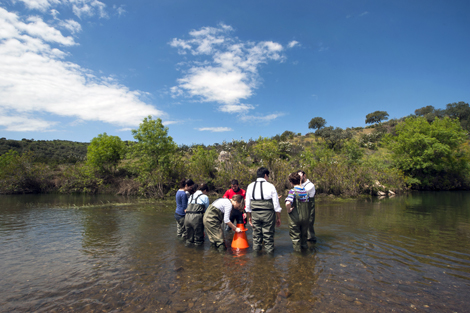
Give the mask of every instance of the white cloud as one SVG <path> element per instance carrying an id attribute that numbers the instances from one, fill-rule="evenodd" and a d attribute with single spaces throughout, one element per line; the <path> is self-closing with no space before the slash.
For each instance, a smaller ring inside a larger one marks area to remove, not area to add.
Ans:
<path id="1" fill-rule="evenodd" d="M 230 113 L 236 113 L 245 114 L 250 110 L 254 109 L 254 106 L 249 104 L 225 104 L 219 107 L 219 109 L 220 111 Z"/>
<path id="2" fill-rule="evenodd" d="M 141 100 L 147 94 L 140 91 L 133 91 L 118 83 L 113 78 L 99 78 L 76 64 L 62 60 L 68 53 L 50 45 L 72 46 L 77 44 L 72 37 L 63 36 L 60 31 L 48 25 L 40 18 L 36 16 L 27 18 L 24 22 L 17 14 L 11 13 L 0 7 L 0 112 L 8 112 L 2 118 L 0 124 L 10 130 L 22 130 L 26 129 L 47 130 L 57 122 L 28 117 L 42 113 L 47 113 L 90 121 L 100 121 L 121 126 L 132 126 L 137 125 L 148 115 L 159 117 L 166 114 Z M 80 30 L 76 24 L 69 22 L 70 26 L 76 31 Z"/>
<path id="3" fill-rule="evenodd" d="M 19 0 L 19 1 L 23 2 L 28 9 L 34 9 L 39 10 L 44 12 L 46 10 L 53 5 L 62 3 L 61 2 L 61 0 Z"/>
<path id="4" fill-rule="evenodd" d="M 71 5 L 73 11 L 79 18 L 89 16 L 93 16 L 97 14 L 102 18 L 107 18 L 108 16 L 105 10 L 106 5 L 98 0 L 18 0 L 24 3 L 27 8 L 32 10 L 34 9 L 39 11 L 44 12 L 50 8 L 57 5 Z M 55 10 L 51 10 L 51 15 L 56 16 L 58 12 Z"/>
<path id="5" fill-rule="evenodd" d="M 202 131 L 219 132 L 224 132 L 233 131 L 233 129 L 228 127 L 206 127 L 204 128 L 194 128 L 197 130 Z"/>
<path id="6" fill-rule="evenodd" d="M 126 14 L 126 10 L 124 9 L 124 5 L 116 6 L 118 5 L 113 5 L 113 9 L 115 9 L 118 15 L 118 16 L 122 16 L 125 12 Z"/>
<path id="7" fill-rule="evenodd" d="M 287 46 L 288 48 L 292 48 L 298 45 L 299 45 L 301 44 L 297 41 L 293 40 L 294 41 L 289 42 Z"/>
<path id="8" fill-rule="evenodd" d="M 50 130 L 50 126 L 51 127 L 57 123 L 55 122 L 46 121 L 41 119 L 28 117 L 23 115 L 21 116 L 12 116 L 0 110 L 0 126 L 3 126 L 5 131 L 16 131 L 20 132 L 35 131 L 43 131 Z"/>
<path id="9" fill-rule="evenodd" d="M 370 13 L 367 11 L 364 12 L 360 14 L 359 13 L 359 17 L 362 17 Z"/>
<path id="10" fill-rule="evenodd" d="M 281 44 L 270 41 L 253 42 L 249 41 L 243 41 L 230 35 L 234 28 L 228 25 L 221 24 L 217 27 L 204 27 L 198 30 L 189 31 L 190 39 L 183 39 L 175 38 L 168 44 L 178 49 L 178 53 L 183 54 L 191 53 L 199 59 L 182 65 L 189 67 L 183 72 L 184 76 L 177 80 L 178 84 L 170 89 L 174 97 L 184 95 L 205 102 L 215 102 L 220 104 L 219 110 L 224 112 L 235 113 L 253 109 L 251 105 L 239 104 L 242 100 L 251 97 L 255 89 L 259 86 L 260 82 L 258 71 L 260 66 L 272 60 L 282 62 L 285 58 L 283 54 L 284 49 Z"/>
<path id="11" fill-rule="evenodd" d="M 59 21 L 59 25 L 64 28 L 68 30 L 73 34 L 80 32 L 82 30 L 81 25 L 77 22 L 73 20 L 69 19 L 70 20 L 63 21 Z"/>
<path id="12" fill-rule="evenodd" d="M 271 114 L 263 116 L 259 116 L 245 115 L 240 117 L 242 121 L 247 122 L 269 122 L 280 117 L 286 115 L 283 113 L 273 113 L 275 114 Z"/>

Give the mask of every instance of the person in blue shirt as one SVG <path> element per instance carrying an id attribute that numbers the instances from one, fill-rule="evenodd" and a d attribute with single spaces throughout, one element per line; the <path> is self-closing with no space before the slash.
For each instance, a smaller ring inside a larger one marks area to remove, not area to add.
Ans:
<path id="1" fill-rule="evenodd" d="M 184 221 L 184 225 L 186 230 L 186 244 L 189 245 L 194 244 L 197 246 L 203 245 L 204 241 L 204 233 L 203 216 L 210 203 L 207 194 L 208 190 L 208 186 L 205 184 L 201 184 L 196 192 L 189 197 L 188 204 Z"/>
<path id="2" fill-rule="evenodd" d="M 186 232 L 184 224 L 185 213 L 188 203 L 188 197 L 186 193 L 192 190 L 194 183 L 191 179 L 186 179 L 188 180 L 183 179 L 180 183 L 180 188 L 176 194 L 176 204 L 177 206 L 175 211 L 175 215 L 177 230 L 177 237 L 180 239 L 186 239 Z"/>

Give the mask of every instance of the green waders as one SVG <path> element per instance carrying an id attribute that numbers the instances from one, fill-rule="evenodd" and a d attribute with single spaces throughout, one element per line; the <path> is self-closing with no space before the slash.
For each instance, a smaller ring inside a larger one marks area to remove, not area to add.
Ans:
<path id="1" fill-rule="evenodd" d="M 201 204 L 197 204 L 197 201 L 200 195 L 195 200 L 196 203 L 189 203 L 187 207 L 184 221 L 184 225 L 186 230 L 186 241 L 188 244 L 203 245 L 204 241 L 204 232 L 203 217 L 205 209 L 205 206 Z M 192 202 L 192 194 L 190 200 L 189 202 Z"/>
<path id="2" fill-rule="evenodd" d="M 221 224 L 223 221 L 223 212 L 211 204 L 206 211 L 203 218 L 203 223 L 210 242 L 217 248 L 222 247 L 222 245 L 225 249 L 225 244 Z"/>
<path id="3" fill-rule="evenodd" d="M 180 216 L 182 215 L 175 214 L 176 217 L 178 215 L 179 218 L 176 218 L 177 234 L 178 238 L 182 239 L 186 238 L 186 230 L 184 224 L 185 216 Z"/>
<path id="4" fill-rule="evenodd" d="M 308 233 L 308 240 L 316 242 L 316 238 L 314 229 L 315 215 L 315 198 L 313 197 L 309 199 L 310 215 Z"/>
<path id="5" fill-rule="evenodd" d="M 261 250 L 264 241 L 266 252 L 271 253 L 274 251 L 274 241 L 275 225 L 276 215 L 274 210 L 274 206 L 271 199 L 267 200 L 252 200 L 251 203 L 252 214 L 253 232 L 253 250 Z"/>
<path id="6" fill-rule="evenodd" d="M 308 231 L 310 224 L 311 211 L 309 202 L 300 202 L 298 195 L 296 191 L 294 202 L 292 204 L 294 208 L 288 215 L 289 219 L 289 234 L 293 243 L 293 247 L 295 251 L 299 251 L 302 249 L 308 249 L 307 241 L 308 235 Z"/>

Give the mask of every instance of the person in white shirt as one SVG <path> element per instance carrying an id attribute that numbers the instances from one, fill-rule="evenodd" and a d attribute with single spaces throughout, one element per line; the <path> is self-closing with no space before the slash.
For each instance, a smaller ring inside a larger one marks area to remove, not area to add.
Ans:
<path id="1" fill-rule="evenodd" d="M 197 246 L 203 245 L 204 241 L 204 235 L 203 216 L 210 203 L 207 195 L 208 189 L 207 184 L 201 184 L 196 192 L 189 197 L 188 201 L 188 205 L 185 211 L 185 217 L 184 224 L 186 231 L 186 245 L 194 244 Z"/>
<path id="2" fill-rule="evenodd" d="M 299 170 L 298 173 L 301 177 L 302 181 L 302 185 L 306 190 L 308 194 L 309 198 L 310 210 L 310 218 L 308 232 L 308 241 L 316 242 L 317 240 L 315 234 L 314 228 L 315 216 L 315 200 L 314 198 L 316 190 L 315 189 L 315 185 L 308 179 L 307 179 L 304 171 Z"/>
<path id="3" fill-rule="evenodd" d="M 234 195 L 231 199 L 221 198 L 214 201 L 208 208 L 203 217 L 203 223 L 211 245 L 220 250 L 224 250 L 226 249 L 221 223 L 223 222 L 236 232 L 241 232 L 240 228 L 236 227 L 230 220 L 230 214 L 233 208 L 243 212 L 244 204 L 244 198 L 240 195 Z"/>
<path id="4" fill-rule="evenodd" d="M 275 224 L 278 228 L 281 224 L 281 211 L 282 209 L 279 203 L 279 197 L 274 185 L 268 182 L 269 176 L 269 169 L 262 167 L 257 170 L 257 180 L 248 186 L 246 192 L 246 207 L 245 209 L 248 215 L 249 224 L 253 227 L 253 250 L 261 250 L 263 242 L 268 253 L 273 253 L 274 249 L 274 242 Z"/>

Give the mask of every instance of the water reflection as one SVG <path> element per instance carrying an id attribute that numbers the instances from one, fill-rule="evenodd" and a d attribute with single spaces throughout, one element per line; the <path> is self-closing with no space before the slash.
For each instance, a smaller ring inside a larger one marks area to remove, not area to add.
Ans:
<path id="1" fill-rule="evenodd" d="M 303 254 L 293 253 L 286 224 L 276 230 L 274 256 L 255 253 L 251 248 L 220 253 L 210 248 L 207 240 L 203 247 L 187 247 L 175 238 L 172 203 L 111 206 L 97 197 L 92 205 L 90 199 L 61 197 L 57 199 L 39 196 L 36 203 L 33 197 L 7 197 L 0 205 L 0 311 L 67 311 L 88 312 L 93 311 L 230 312 L 381 311 L 386 310 L 444 312 L 465 311 L 469 303 L 467 297 L 470 287 L 470 192 L 413 194 L 384 200 L 318 203 L 317 218 L 318 244 L 309 244 L 310 250 Z M 233 234 L 227 232 L 226 241 L 229 246 Z M 72 205 L 75 200 L 85 205 Z M 248 242 L 253 243 L 248 231 Z"/>

